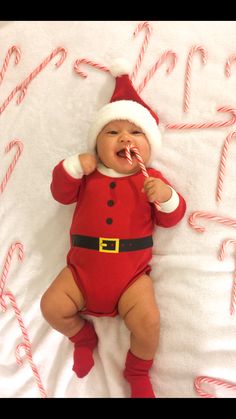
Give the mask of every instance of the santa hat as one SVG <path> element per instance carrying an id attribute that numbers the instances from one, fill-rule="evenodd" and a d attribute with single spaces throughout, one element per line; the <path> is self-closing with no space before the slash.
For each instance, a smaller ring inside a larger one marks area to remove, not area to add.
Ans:
<path id="1" fill-rule="evenodd" d="M 140 97 L 136 91 L 129 77 L 130 72 L 129 63 L 122 59 L 117 59 L 109 69 L 111 73 L 116 79 L 115 89 L 109 103 L 102 107 L 97 113 L 91 124 L 88 136 L 88 144 L 90 152 L 94 152 L 96 145 L 96 138 L 106 124 L 114 120 L 128 120 L 141 128 L 145 134 L 150 144 L 151 150 L 151 155 L 149 164 L 158 157 L 158 152 L 161 145 L 161 136 L 159 128 L 159 119 L 157 115 Z"/>

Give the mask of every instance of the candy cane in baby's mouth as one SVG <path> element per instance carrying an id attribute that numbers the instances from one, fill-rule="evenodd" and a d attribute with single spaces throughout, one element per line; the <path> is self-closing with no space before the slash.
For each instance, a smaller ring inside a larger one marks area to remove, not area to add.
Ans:
<path id="1" fill-rule="evenodd" d="M 148 173 L 144 164 L 144 162 L 139 152 L 138 148 L 131 145 L 127 145 L 125 149 L 126 158 L 131 165 L 133 164 L 131 153 L 131 151 L 133 152 L 138 162 L 142 172 L 144 176 L 148 178 L 149 177 Z M 160 205 L 156 200 L 154 203 L 158 211 L 159 209 L 160 211 Z"/>

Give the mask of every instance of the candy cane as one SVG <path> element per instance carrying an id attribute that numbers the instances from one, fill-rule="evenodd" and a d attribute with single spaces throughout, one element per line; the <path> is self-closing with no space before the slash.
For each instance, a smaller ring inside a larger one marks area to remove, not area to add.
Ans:
<path id="1" fill-rule="evenodd" d="M 226 76 L 229 77 L 231 76 L 231 67 L 234 61 L 235 63 L 236 59 L 236 54 L 233 54 L 233 56 L 232 54 L 226 62 L 225 69 Z"/>
<path id="2" fill-rule="evenodd" d="M 232 390 L 236 392 L 236 385 L 229 382 L 205 376 L 200 376 L 196 378 L 194 382 L 194 387 L 196 391 L 201 397 L 208 398 L 217 398 L 217 396 L 215 396 L 212 394 L 206 392 L 201 389 L 201 384 L 203 383 L 214 384 L 220 387 L 221 388 L 225 388 L 228 390 Z"/>
<path id="3" fill-rule="evenodd" d="M 233 275 L 234 277 L 233 287 L 232 288 L 232 293 L 230 309 L 230 314 L 233 315 L 235 314 L 236 302 L 236 265 L 235 268 Z M 223 261 L 225 257 L 225 253 L 230 245 L 234 245 L 236 251 L 236 240 L 232 239 L 228 239 L 223 241 L 220 252 L 219 259 Z M 236 257 L 236 254 L 235 255 Z"/>
<path id="4" fill-rule="evenodd" d="M 15 146 L 17 147 L 17 150 L 15 155 L 6 173 L 0 186 L 0 194 L 3 193 L 3 192 L 10 177 L 19 158 L 23 150 L 23 143 L 19 140 L 12 140 L 7 146 L 5 149 L 6 154 L 8 152 Z"/>
<path id="5" fill-rule="evenodd" d="M 224 143 L 221 156 L 220 167 L 219 171 L 218 180 L 217 193 L 216 198 L 218 202 L 221 201 L 222 197 L 223 184 L 225 175 L 226 160 L 228 155 L 229 148 L 229 144 L 234 137 L 236 137 L 236 132 L 231 132 L 226 138 L 224 142 Z"/>
<path id="6" fill-rule="evenodd" d="M 221 223 L 228 226 L 236 228 L 236 219 L 232 219 L 215 215 L 211 213 L 202 211 L 195 211 L 189 216 L 189 220 L 188 220 L 191 227 L 195 229 L 196 231 L 200 232 L 204 232 L 205 230 L 205 228 L 196 224 L 195 221 L 196 217 L 200 217 L 204 218 Z"/>
<path id="7" fill-rule="evenodd" d="M 10 247 L 7 254 L 2 273 L 0 280 L 0 305 L 4 313 L 8 309 L 4 298 L 7 297 L 9 298 L 11 305 L 13 309 L 22 333 L 23 343 L 18 344 L 16 350 L 16 358 L 18 365 L 22 365 L 23 363 L 19 352 L 20 348 L 24 348 L 26 355 L 28 359 L 35 378 L 41 395 L 42 397 L 46 397 L 46 393 L 43 387 L 41 379 L 38 371 L 33 361 L 31 346 L 27 330 L 25 326 L 19 309 L 17 305 L 16 300 L 13 294 L 9 290 L 4 293 L 4 287 L 8 276 L 13 255 L 16 249 L 18 249 L 18 258 L 21 262 L 24 256 L 24 252 L 23 245 L 19 242 L 14 242 Z"/>
<path id="8" fill-rule="evenodd" d="M 82 59 L 77 59 L 74 64 L 74 68 L 75 72 L 79 74 L 81 76 L 85 78 L 88 76 L 87 73 L 84 72 L 79 69 L 80 64 L 83 63 L 96 68 L 102 71 L 109 72 L 111 71 L 106 67 L 100 64 L 93 61 L 89 60 L 85 58 L 80 58 Z"/>
<path id="9" fill-rule="evenodd" d="M 176 53 L 171 50 L 167 50 L 169 51 L 164 52 L 159 59 L 149 71 L 144 79 L 140 84 L 137 89 L 137 93 L 139 94 L 143 89 L 146 85 L 147 83 L 154 74 L 159 67 L 166 61 L 168 57 L 171 57 L 171 63 L 167 69 L 166 71 L 168 75 L 169 74 L 172 72 L 175 67 L 177 59 L 177 57 Z"/>
<path id="10" fill-rule="evenodd" d="M 32 81 L 48 64 L 56 55 L 61 54 L 60 60 L 54 64 L 58 68 L 64 61 L 66 59 L 67 53 L 66 49 L 62 47 L 59 47 L 52 51 L 52 52 L 31 74 L 21 83 L 16 86 L 4 102 L 0 108 L 0 114 L 4 111 L 11 101 L 15 95 L 19 92 L 19 96 L 16 102 L 18 104 L 20 104 L 26 95 L 28 86 Z"/>
<path id="11" fill-rule="evenodd" d="M 21 83 L 20 88 L 20 94 L 17 100 L 17 104 L 20 104 L 23 99 L 24 98 L 27 91 L 28 86 L 32 81 L 49 63 L 53 58 L 59 54 L 61 54 L 60 60 L 56 62 L 55 65 L 57 68 L 61 66 L 67 56 L 67 51 L 65 48 L 61 47 L 57 47 L 57 48 L 53 50 L 51 54 L 47 57 L 45 59 L 34 71 Z"/>
<path id="12" fill-rule="evenodd" d="M 7 68 L 9 64 L 10 59 L 13 53 L 15 53 L 15 65 L 17 65 L 20 60 L 21 56 L 21 52 L 19 48 L 15 46 L 11 46 L 13 47 L 9 48 L 4 61 L 1 72 L 0 73 L 0 84 L 1 84 L 4 78 Z"/>
<path id="13" fill-rule="evenodd" d="M 15 352 L 16 358 L 18 365 L 22 366 L 23 364 L 23 360 L 20 355 L 20 349 L 22 348 L 25 350 L 26 356 L 28 360 L 39 390 L 41 397 L 46 398 L 47 396 L 40 377 L 39 372 L 36 366 L 33 361 L 33 357 L 32 352 L 31 345 L 27 330 L 24 324 L 21 313 L 17 305 L 16 300 L 13 294 L 8 290 L 5 294 L 4 292 L 4 297 L 8 297 L 10 301 L 11 305 L 13 309 L 22 333 L 23 341 L 23 343 L 18 344 Z"/>
<path id="14" fill-rule="evenodd" d="M 146 33 L 139 55 L 132 74 L 131 74 L 130 78 L 133 83 L 136 78 L 137 74 L 142 62 L 149 43 L 152 32 L 152 27 L 149 22 L 145 21 L 143 22 L 142 22 L 138 25 L 133 34 L 134 37 L 136 37 L 141 30 L 145 29 Z"/>
<path id="15" fill-rule="evenodd" d="M 7 278 L 9 274 L 10 265 L 12 260 L 13 255 L 17 248 L 18 252 L 18 257 L 19 261 L 22 261 L 24 256 L 23 249 L 23 245 L 19 242 L 15 242 L 15 243 L 11 245 L 8 251 L 6 259 L 4 265 L 2 273 L 0 279 L 0 305 L 3 311 L 6 311 L 6 305 L 2 296 L 3 295 L 3 291 Z"/>
<path id="16" fill-rule="evenodd" d="M 126 158 L 131 165 L 133 164 L 131 153 L 131 151 L 134 153 L 142 172 L 144 176 L 148 178 L 149 176 L 149 175 L 144 164 L 144 162 L 139 152 L 138 148 L 133 146 L 127 145 L 125 149 Z M 160 205 L 156 200 L 154 203 L 158 211 L 159 209 L 160 211 Z"/>
<path id="17" fill-rule="evenodd" d="M 227 112 L 232 114 L 232 118 L 228 121 L 224 122 L 219 121 L 215 122 L 211 122 L 194 124 L 168 124 L 167 123 L 166 128 L 171 129 L 196 129 L 211 128 L 215 128 L 224 127 L 232 125 L 236 122 L 236 109 L 226 106 L 225 107 L 221 107 L 216 110 L 219 112 Z"/>
<path id="18" fill-rule="evenodd" d="M 190 79 L 192 67 L 192 63 L 193 55 L 198 51 L 200 52 L 203 64 L 206 64 L 207 58 L 207 53 L 205 49 L 205 48 L 200 45 L 196 45 L 191 48 L 189 53 L 188 56 L 186 68 L 185 84 L 184 99 L 184 110 L 186 113 L 189 109 L 190 97 Z"/>

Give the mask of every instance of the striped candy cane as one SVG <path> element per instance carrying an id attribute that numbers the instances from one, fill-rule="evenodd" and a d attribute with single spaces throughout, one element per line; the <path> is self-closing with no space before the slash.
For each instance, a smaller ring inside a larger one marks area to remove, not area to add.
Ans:
<path id="1" fill-rule="evenodd" d="M 200 45 L 196 45 L 191 48 L 189 53 L 188 56 L 186 68 L 185 84 L 184 99 L 184 110 L 186 113 L 189 109 L 190 97 L 190 81 L 192 68 L 192 64 L 193 56 L 196 52 L 200 52 L 203 64 L 206 64 L 207 58 L 207 53 L 205 49 L 205 48 Z"/>
<path id="2" fill-rule="evenodd" d="M 18 260 L 22 262 L 24 254 L 23 249 L 23 245 L 19 242 L 15 242 L 15 243 L 11 245 L 8 251 L 6 259 L 4 265 L 2 273 L 0 279 L 0 305 L 3 311 L 6 311 L 6 305 L 4 300 L 2 296 L 3 296 L 3 292 L 6 281 L 9 274 L 9 271 L 13 255 L 17 248 L 18 252 Z"/>
<path id="3" fill-rule="evenodd" d="M 24 349 L 25 353 L 30 365 L 32 371 L 41 396 L 41 397 L 46 399 L 47 395 L 42 383 L 39 372 L 33 360 L 31 345 L 29 338 L 28 333 L 23 321 L 22 316 L 15 299 L 14 295 L 8 290 L 4 295 L 4 297 L 8 297 L 15 314 L 17 320 L 22 333 L 23 343 L 18 344 L 15 351 L 16 359 L 19 366 L 23 366 L 23 360 L 20 354 L 20 349 Z"/>
<path id="4" fill-rule="evenodd" d="M 4 292 L 4 288 L 8 276 L 13 255 L 17 248 L 18 250 L 18 258 L 21 262 L 23 260 L 24 252 L 23 245 L 19 242 L 14 242 L 10 247 L 8 251 L 2 273 L 0 280 L 0 305 L 4 313 L 7 309 L 5 298 L 7 297 L 9 299 L 17 320 L 22 333 L 23 343 L 18 344 L 15 352 L 18 365 L 22 365 L 23 361 L 20 355 L 20 350 L 22 347 L 25 351 L 27 358 L 29 362 L 39 390 L 41 397 L 47 397 L 37 368 L 33 361 L 31 346 L 27 330 L 24 324 L 21 313 L 17 305 L 16 300 L 14 296 L 10 290 Z"/>
<path id="5" fill-rule="evenodd" d="M 236 54 L 233 54 L 233 56 L 232 54 L 226 62 L 225 69 L 226 76 L 229 77 L 231 76 L 231 68 L 232 64 L 236 61 Z"/>
<path id="6" fill-rule="evenodd" d="M 171 57 L 171 63 L 167 69 L 166 71 L 168 75 L 169 74 L 172 72 L 175 67 L 177 59 L 177 57 L 176 53 L 171 50 L 167 50 L 169 51 L 164 52 L 158 60 L 154 65 L 149 71 L 144 79 L 140 84 L 136 90 L 139 95 L 143 89 L 159 67 L 170 57 Z"/>
<path id="7" fill-rule="evenodd" d="M 67 50 L 66 49 L 62 47 L 57 47 L 59 48 L 54 49 L 50 55 L 34 70 L 30 74 L 24 81 L 16 86 L 1 106 L 0 109 L 0 114 L 4 111 L 16 94 L 19 93 L 19 95 L 16 104 L 20 104 L 24 98 L 26 94 L 28 86 L 32 81 L 49 63 L 53 58 L 59 54 L 61 54 L 60 60 L 56 62 L 55 65 L 57 68 L 63 63 L 66 58 L 67 54 Z"/>
<path id="8" fill-rule="evenodd" d="M 96 68 L 102 71 L 109 72 L 111 71 L 106 67 L 98 63 L 91 60 L 85 58 L 81 58 L 76 60 L 73 67 L 75 72 L 81 76 L 85 78 L 88 76 L 87 73 L 84 72 L 79 69 L 81 63 L 83 63 Z"/>
<path id="9" fill-rule="evenodd" d="M 3 193 L 3 192 L 10 177 L 19 158 L 23 150 L 23 143 L 19 140 L 12 140 L 7 146 L 5 149 L 6 154 L 8 152 L 15 146 L 17 147 L 17 150 L 15 155 L 8 169 L 7 170 L 6 174 L 3 179 L 2 183 L 0 185 L 0 194 Z"/>
<path id="10" fill-rule="evenodd" d="M 220 167 L 219 171 L 218 180 L 217 193 L 216 198 L 218 202 L 221 201 L 222 197 L 223 184 L 225 175 L 226 160 L 228 155 L 229 147 L 229 145 L 231 141 L 235 136 L 236 138 L 236 132 L 231 132 L 226 138 L 224 142 L 224 143 L 221 156 Z"/>
<path id="11" fill-rule="evenodd" d="M 206 376 L 200 376 L 196 378 L 194 382 L 194 387 L 196 391 L 201 397 L 206 398 L 216 398 L 218 397 L 214 395 L 206 392 L 207 391 L 202 390 L 201 385 L 203 383 L 211 384 L 216 385 L 221 388 L 225 388 L 228 390 L 234 391 L 235 393 L 235 398 L 236 396 L 236 385 L 226 381 L 224 381 Z"/>
<path id="12" fill-rule="evenodd" d="M 34 70 L 30 74 L 21 84 L 22 85 L 19 86 L 20 94 L 17 100 L 17 104 L 20 104 L 26 94 L 28 86 L 32 81 L 49 63 L 53 58 L 59 54 L 61 54 L 61 56 L 59 60 L 54 64 L 57 68 L 61 66 L 67 56 L 67 51 L 65 48 L 61 47 L 56 47 L 58 48 L 54 49 L 50 55 L 44 59 L 44 61 Z"/>
<path id="13" fill-rule="evenodd" d="M 232 125 L 236 122 L 236 109 L 233 108 L 228 106 L 224 106 L 226 107 L 221 107 L 217 109 L 217 112 L 222 112 L 231 113 L 233 117 L 229 120 L 224 122 L 220 121 L 212 122 L 188 124 L 167 124 L 166 127 L 168 129 L 196 129 L 213 128 L 226 127 Z"/>
<path id="14" fill-rule="evenodd" d="M 0 73 L 0 84 L 1 84 L 3 80 L 9 64 L 10 59 L 14 52 L 15 56 L 15 64 L 16 66 L 19 62 L 21 57 L 21 52 L 19 48 L 15 46 L 13 46 L 9 48 L 4 61 L 1 72 Z"/>
<path id="15" fill-rule="evenodd" d="M 146 33 L 138 58 L 133 71 L 130 77 L 130 78 L 133 83 L 136 78 L 137 74 L 142 62 L 149 43 L 152 32 L 152 27 L 149 22 L 145 21 L 143 22 L 142 22 L 138 25 L 133 34 L 134 37 L 136 37 L 141 30 L 145 29 Z"/>
<path id="16" fill-rule="evenodd" d="M 195 211 L 189 216 L 189 220 L 188 220 L 191 227 L 195 229 L 196 231 L 200 232 L 204 232 L 205 230 L 205 228 L 196 224 L 195 219 L 198 217 L 205 218 L 231 227 L 236 228 L 236 219 L 232 219 L 224 217 L 218 216 L 214 214 L 208 212 L 200 211 Z"/>
<path id="17" fill-rule="evenodd" d="M 131 151 L 134 153 L 136 158 L 138 162 L 144 177 L 149 177 L 148 173 L 144 164 L 144 162 L 139 152 L 138 148 L 133 146 L 127 145 L 125 149 L 126 158 L 131 165 L 133 164 L 131 153 Z M 158 211 L 159 209 L 160 211 L 160 205 L 156 200 L 154 203 Z"/>
<path id="18" fill-rule="evenodd" d="M 222 245 L 220 250 L 219 259 L 223 261 L 225 257 L 225 254 L 228 249 L 230 245 L 233 245 L 236 251 L 236 240 L 232 239 L 228 239 L 223 241 Z M 233 275 L 234 279 L 232 290 L 232 294 L 230 308 L 230 314 L 233 315 L 235 314 L 236 302 L 236 265 L 235 268 Z M 235 252 L 235 256 L 236 258 L 236 254 Z"/>

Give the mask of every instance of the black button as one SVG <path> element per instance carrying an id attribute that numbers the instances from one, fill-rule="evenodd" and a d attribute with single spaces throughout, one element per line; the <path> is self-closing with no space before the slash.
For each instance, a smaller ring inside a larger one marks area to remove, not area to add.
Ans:
<path id="1" fill-rule="evenodd" d="M 106 221 L 107 224 L 112 224 L 113 222 L 112 218 L 107 218 Z"/>
<path id="2" fill-rule="evenodd" d="M 110 185 L 109 185 L 111 189 L 114 189 L 116 186 L 116 182 L 111 182 Z"/>
<path id="3" fill-rule="evenodd" d="M 112 206 L 114 205 L 114 201 L 112 200 L 108 200 L 107 203 L 107 205 L 111 207 Z"/>

